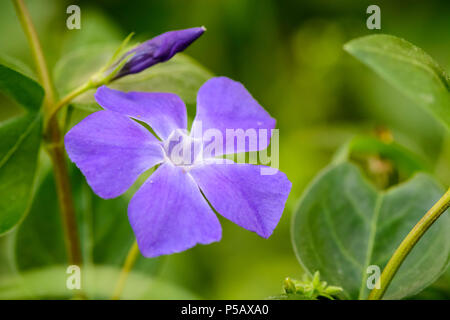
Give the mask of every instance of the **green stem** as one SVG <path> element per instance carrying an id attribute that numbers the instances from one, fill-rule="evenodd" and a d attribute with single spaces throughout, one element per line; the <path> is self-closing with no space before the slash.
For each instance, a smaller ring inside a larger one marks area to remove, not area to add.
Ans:
<path id="1" fill-rule="evenodd" d="M 78 96 L 92 88 L 94 88 L 93 84 L 89 81 L 80 86 L 69 93 L 53 106 L 48 115 L 47 120 L 49 122 L 55 117 L 57 113 L 60 109 L 68 104 L 74 99 Z"/>
<path id="2" fill-rule="evenodd" d="M 13 0 L 16 12 L 23 28 L 31 49 L 32 54 L 35 62 L 39 79 L 45 91 L 45 96 L 43 108 L 45 116 L 49 120 L 44 133 L 44 137 L 47 145 L 47 150 L 50 156 L 54 169 L 54 173 L 57 192 L 63 225 L 65 241 L 67 250 L 69 263 L 73 265 L 77 265 L 81 266 L 82 258 L 78 235 L 74 206 L 71 188 L 62 137 L 58 122 L 56 117 L 48 117 L 54 107 L 55 101 L 55 94 L 51 80 L 40 43 L 29 13 L 25 5 L 22 0 Z"/>
<path id="3" fill-rule="evenodd" d="M 382 273 L 376 284 L 375 288 L 371 291 L 368 297 L 369 300 L 378 300 L 382 298 L 396 273 L 407 256 L 420 239 L 431 226 L 450 206 L 450 187 L 446 192 L 420 220 L 409 233 L 399 246 L 392 256 Z"/>
<path id="4" fill-rule="evenodd" d="M 49 110 L 47 119 L 49 123 L 56 115 L 58 111 L 69 103 L 75 98 L 81 94 L 91 89 L 93 89 L 105 84 L 107 84 L 114 80 L 115 75 L 123 66 L 128 60 L 125 59 L 119 63 L 109 74 L 105 75 L 105 71 L 111 62 L 109 62 L 89 79 L 88 81 L 76 88 L 57 103 Z M 131 57 L 132 55 L 128 56 Z"/>
<path id="5" fill-rule="evenodd" d="M 125 286 L 126 281 L 128 277 L 129 273 L 133 267 L 136 261 L 139 256 L 139 249 L 136 241 L 135 240 L 129 251 L 117 283 L 112 296 L 112 300 L 118 300 L 120 297 Z"/>
<path id="6" fill-rule="evenodd" d="M 13 0 L 16 12 L 25 34 L 29 44 L 32 52 L 32 56 L 36 66 L 39 79 L 45 91 L 45 97 L 44 106 L 50 107 L 54 103 L 55 96 L 51 80 L 49 75 L 48 70 L 41 46 L 35 29 L 31 19 L 31 17 L 25 5 L 22 0 Z"/>

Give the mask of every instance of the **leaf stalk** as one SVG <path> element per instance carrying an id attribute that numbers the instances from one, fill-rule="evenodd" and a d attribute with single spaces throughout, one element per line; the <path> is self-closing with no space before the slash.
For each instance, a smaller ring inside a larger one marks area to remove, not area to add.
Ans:
<path id="1" fill-rule="evenodd" d="M 437 201 L 413 228 L 401 243 L 388 262 L 376 284 L 374 290 L 373 288 L 368 297 L 369 300 L 378 300 L 382 298 L 398 270 L 410 252 L 425 233 L 433 224 L 450 206 L 450 187 L 445 194 Z"/>

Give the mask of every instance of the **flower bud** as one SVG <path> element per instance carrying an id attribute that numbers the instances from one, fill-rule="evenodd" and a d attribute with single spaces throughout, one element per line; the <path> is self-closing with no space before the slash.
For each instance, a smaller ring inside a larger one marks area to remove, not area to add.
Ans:
<path id="1" fill-rule="evenodd" d="M 119 61 L 126 59 L 129 55 L 133 55 L 121 68 L 113 78 L 117 79 L 129 74 L 139 73 L 149 67 L 161 62 L 165 62 L 174 56 L 175 54 L 184 50 L 193 42 L 203 34 L 206 29 L 203 27 L 196 27 L 187 29 L 171 31 L 161 34 L 139 45 L 126 53 Z"/>

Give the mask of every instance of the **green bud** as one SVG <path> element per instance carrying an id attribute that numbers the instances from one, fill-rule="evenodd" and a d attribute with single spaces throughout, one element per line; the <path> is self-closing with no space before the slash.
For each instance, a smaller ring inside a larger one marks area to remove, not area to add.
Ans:
<path id="1" fill-rule="evenodd" d="M 296 293 L 296 287 L 294 281 L 293 281 L 288 277 L 284 279 L 283 288 L 285 292 L 286 293 L 288 294 L 292 293 Z"/>
<path id="2" fill-rule="evenodd" d="M 314 288 L 318 288 L 320 285 L 320 272 L 318 271 L 316 271 L 313 277 L 312 284 Z"/>

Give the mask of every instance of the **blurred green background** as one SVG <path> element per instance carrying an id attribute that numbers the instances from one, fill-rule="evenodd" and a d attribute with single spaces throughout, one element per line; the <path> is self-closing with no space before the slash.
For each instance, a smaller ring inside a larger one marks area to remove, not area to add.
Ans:
<path id="1" fill-rule="evenodd" d="M 367 68 L 343 51 L 342 44 L 356 37 L 381 32 L 402 37 L 425 50 L 448 71 L 450 71 L 450 1 L 366 1 L 232 0 L 202 0 L 126 1 L 112 0 L 82 1 L 41 0 L 26 1 L 40 36 L 49 65 L 53 68 L 62 55 L 82 46 L 117 43 L 133 30 L 138 40 L 143 40 L 166 31 L 204 25 L 208 31 L 185 52 L 216 75 L 224 75 L 242 82 L 253 95 L 277 120 L 277 126 L 280 130 L 280 165 L 294 185 L 280 223 L 270 240 L 263 239 L 221 218 L 223 237 L 221 242 L 206 246 L 198 246 L 185 252 L 161 258 L 152 274 L 162 281 L 176 285 L 201 298 L 216 299 L 259 299 L 280 293 L 284 277 L 300 277 L 303 272 L 293 252 L 290 240 L 290 226 L 291 216 L 300 195 L 312 178 L 328 163 L 336 149 L 355 134 L 373 134 L 376 128 L 383 127 L 391 131 L 395 140 L 421 155 L 435 166 L 436 174 L 441 183 L 450 184 L 450 144 L 439 124 L 427 113 L 402 96 Z M 32 68 L 32 63 L 25 38 L 9 1 L 2 1 L 0 5 L 0 52 L 3 59 L 8 56 L 21 61 Z M 381 8 L 381 31 L 366 29 L 366 7 L 371 4 L 378 4 Z M 66 9 L 71 3 L 81 6 L 81 30 L 67 30 L 66 25 Z M 0 121 L 15 114 L 18 110 L 4 102 L 0 110 Z"/>

